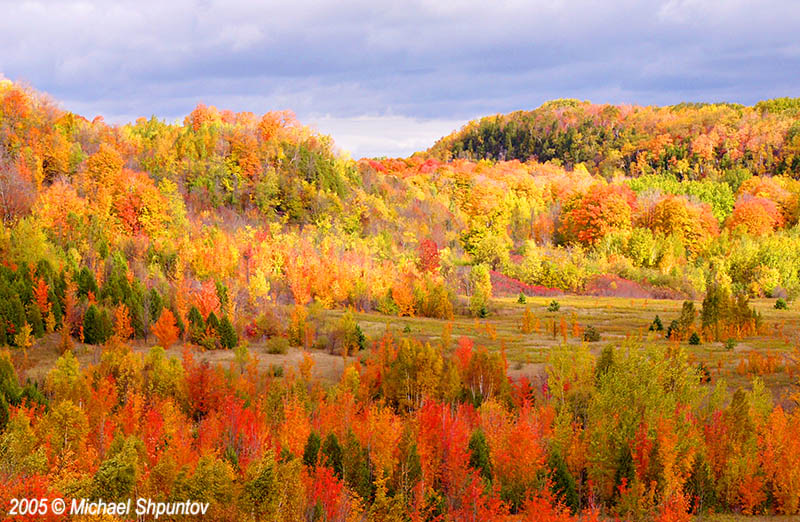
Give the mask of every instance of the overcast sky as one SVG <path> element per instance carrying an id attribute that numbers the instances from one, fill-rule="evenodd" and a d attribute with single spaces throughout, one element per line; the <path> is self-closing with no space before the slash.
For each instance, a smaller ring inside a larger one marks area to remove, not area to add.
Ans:
<path id="1" fill-rule="evenodd" d="M 0 74 L 51 94 L 63 107 L 91 118 L 99 114 L 114 123 L 152 115 L 171 121 L 182 118 L 199 102 L 239 111 L 293 110 L 301 121 L 333 136 L 338 146 L 355 156 L 403 156 L 424 148 L 476 116 L 534 108 L 549 99 L 569 96 L 593 101 L 665 104 L 687 101 L 729 101 L 750 104 L 767 97 L 800 96 L 800 2 L 793 0 L 685 0 L 651 1 L 618 0 L 474 1 L 432 0 L 399 2 L 375 0 L 361 2 L 288 0 L 267 3 L 250 0 L 0 1 Z"/>

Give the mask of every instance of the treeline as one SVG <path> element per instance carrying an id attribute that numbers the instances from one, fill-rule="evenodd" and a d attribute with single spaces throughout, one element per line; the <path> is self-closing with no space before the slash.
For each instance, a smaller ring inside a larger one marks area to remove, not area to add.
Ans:
<path id="1" fill-rule="evenodd" d="M 621 105 L 600 105 L 569 99 L 550 101 L 535 110 L 486 117 L 469 123 L 462 129 L 440 140 L 428 151 L 440 159 L 463 158 L 469 159 L 558 161 L 569 168 L 582 163 L 592 172 L 610 178 L 619 173 L 635 176 L 645 174 L 670 174 L 679 180 L 724 177 L 734 180 L 743 175 L 785 174 L 797 177 L 800 173 L 800 98 L 783 98 L 759 102 L 751 107 L 727 103 L 717 104 L 687 103 L 664 107 Z"/>

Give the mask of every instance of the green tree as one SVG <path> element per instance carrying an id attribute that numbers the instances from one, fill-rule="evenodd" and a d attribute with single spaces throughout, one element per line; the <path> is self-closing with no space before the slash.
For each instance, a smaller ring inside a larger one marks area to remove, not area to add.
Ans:
<path id="1" fill-rule="evenodd" d="M 478 471 L 481 477 L 488 482 L 492 482 L 492 469 L 488 443 L 482 430 L 476 429 L 471 435 L 468 446 L 470 453 L 469 463 L 470 467 Z"/>
<path id="2" fill-rule="evenodd" d="M 469 277 L 472 290 L 472 294 L 470 298 L 469 308 L 472 315 L 478 317 L 486 317 L 489 312 L 489 303 L 492 293 L 492 289 L 490 273 L 488 267 L 482 264 L 472 266 Z"/>
<path id="3" fill-rule="evenodd" d="M 238 345 L 239 341 L 238 335 L 235 330 L 231 322 L 227 316 L 223 316 L 219 324 L 219 329 L 218 329 L 221 346 L 227 349 L 232 349 Z"/>

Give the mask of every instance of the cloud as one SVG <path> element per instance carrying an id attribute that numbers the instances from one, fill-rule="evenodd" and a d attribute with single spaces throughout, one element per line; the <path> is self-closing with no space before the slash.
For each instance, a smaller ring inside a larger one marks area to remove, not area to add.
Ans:
<path id="1" fill-rule="evenodd" d="M 603 3 L 595 0 L 499 0 L 495 2 L 412 0 L 336 2 L 328 0 L 282 2 L 161 0 L 102 2 L 95 0 L 20 1 L 1 2 L 0 33 L 0 73 L 50 93 L 70 110 L 115 121 L 154 114 L 169 120 L 183 117 L 199 101 L 234 110 L 294 110 L 303 122 L 317 122 L 355 154 L 405 151 L 438 131 L 439 122 L 459 122 L 475 116 L 535 107 L 550 98 L 575 97 L 601 102 L 664 103 L 723 100 L 747 103 L 778 95 L 799 95 L 800 53 L 795 36 L 800 4 L 787 0 L 766 0 L 757 4 L 740 0 L 620 0 Z"/>
<path id="2" fill-rule="evenodd" d="M 364 116 L 352 117 L 335 117 L 329 116 L 310 118 L 308 123 L 321 132 L 335 137 L 336 143 L 341 150 L 349 153 L 353 157 L 375 157 L 379 156 L 400 157 L 408 156 L 415 152 L 429 148 L 435 141 L 465 124 L 467 120 L 433 119 L 420 119 L 394 115 L 376 116 Z"/>

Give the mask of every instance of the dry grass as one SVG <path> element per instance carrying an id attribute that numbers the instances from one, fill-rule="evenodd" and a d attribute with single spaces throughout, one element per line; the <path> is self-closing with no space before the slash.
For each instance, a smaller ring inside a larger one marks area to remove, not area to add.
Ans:
<path id="1" fill-rule="evenodd" d="M 559 296 L 558 300 L 561 306 L 559 312 L 547 312 L 551 297 L 529 298 L 527 304 L 518 304 L 515 298 L 499 298 L 492 301 L 492 313 L 488 318 L 479 320 L 462 316 L 450 321 L 413 317 L 390 317 L 375 313 L 354 313 L 355 317 L 368 339 L 377 340 L 388 329 L 398 334 L 412 336 L 424 342 L 439 343 L 446 324 L 451 324 L 452 349 L 460 336 L 468 336 L 478 344 L 497 350 L 504 349 L 509 362 L 509 373 L 513 376 L 526 375 L 533 378 L 542 373 L 551 349 L 565 343 L 557 326 L 562 317 L 568 324 L 567 345 L 577 346 L 584 340 L 572 336 L 572 324 L 576 323 L 582 328 L 591 325 L 601 333 L 601 342 L 589 343 L 591 351 L 597 355 L 607 343 L 619 343 L 630 338 L 667 346 L 668 342 L 661 333 L 647 332 L 655 315 L 659 315 L 665 327 L 679 315 L 682 301 L 578 296 Z M 694 363 L 703 362 L 711 371 L 713 377 L 724 377 L 732 387 L 748 385 L 753 376 L 736 373 L 736 367 L 750 350 L 766 355 L 771 353 L 785 363 L 783 370 L 794 367 L 793 356 L 800 345 L 800 313 L 796 308 L 784 311 L 774 309 L 772 300 L 753 300 L 753 305 L 762 314 L 767 331 L 764 335 L 744 339 L 732 350 L 726 350 L 722 343 L 707 343 L 696 346 L 685 345 Z M 57 359 L 58 336 L 54 334 L 41 339 L 28 353 L 27 369 L 22 372 L 24 378 L 41 381 Z M 266 369 L 272 366 L 296 367 L 302 356 L 301 350 L 293 349 L 284 355 L 267 354 L 264 344 L 255 343 L 249 346 L 251 354 L 258 358 L 260 367 Z M 342 357 L 319 351 L 311 351 L 315 362 L 314 375 L 328 382 L 337 381 L 344 366 Z M 785 402 L 785 393 L 797 376 L 791 378 L 785 370 L 761 376 L 778 401 Z M 82 365 L 99 362 L 100 348 L 76 343 L 75 352 Z M 201 360 L 227 365 L 234 363 L 233 351 L 210 351 L 197 354 Z M 520 329 L 522 314 L 527 306 L 539 322 L 539 331 L 524 335 Z M 320 321 L 335 322 L 343 311 L 330 310 L 320 312 Z M 151 337 L 150 342 L 137 341 L 132 345 L 136 351 L 145 352 L 155 343 Z M 170 356 L 180 357 L 183 347 L 175 345 L 167 351 Z M 556 324 L 556 337 L 552 330 L 552 323 Z"/>

